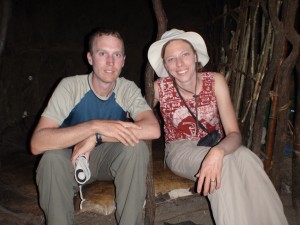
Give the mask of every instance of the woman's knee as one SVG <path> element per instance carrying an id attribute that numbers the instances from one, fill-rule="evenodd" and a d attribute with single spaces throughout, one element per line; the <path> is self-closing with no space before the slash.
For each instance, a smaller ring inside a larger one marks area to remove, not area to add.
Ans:
<path id="1" fill-rule="evenodd" d="M 263 168 L 263 164 L 262 162 L 256 154 L 251 151 L 251 150 L 244 146 L 240 146 L 234 153 L 228 155 L 224 158 L 223 165 L 223 171 L 226 171 L 226 168 L 236 167 L 241 168 L 255 167 L 256 168 Z"/>
<path id="2" fill-rule="evenodd" d="M 262 168 L 263 166 L 263 164 L 261 160 L 256 154 L 246 147 L 242 145 L 236 151 L 236 155 L 241 163 L 248 163 L 246 162 L 258 163 Z"/>

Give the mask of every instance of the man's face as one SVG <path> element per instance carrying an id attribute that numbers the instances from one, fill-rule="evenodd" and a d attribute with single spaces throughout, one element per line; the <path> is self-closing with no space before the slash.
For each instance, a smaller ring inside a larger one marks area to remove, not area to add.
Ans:
<path id="1" fill-rule="evenodd" d="M 99 36 L 94 39 L 91 52 L 88 52 L 87 56 L 89 64 L 92 65 L 94 74 L 97 78 L 103 82 L 108 83 L 114 82 L 120 74 L 125 61 L 123 42 L 119 39 L 113 36 L 103 35 L 104 36 Z"/>

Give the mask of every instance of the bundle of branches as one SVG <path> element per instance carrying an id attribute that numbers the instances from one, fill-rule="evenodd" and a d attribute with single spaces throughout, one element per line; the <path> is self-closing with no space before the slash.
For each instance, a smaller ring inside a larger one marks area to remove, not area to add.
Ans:
<path id="1" fill-rule="evenodd" d="M 297 14 L 298 4 L 298 0 L 271 0 L 267 1 L 261 0 L 241 0 L 238 12 L 237 24 L 230 43 L 228 46 L 223 46 L 222 56 L 221 69 L 225 74 L 231 91 L 231 95 L 237 116 L 239 120 L 242 132 L 246 142 L 244 143 L 263 159 L 266 170 L 269 174 L 277 190 L 281 189 L 281 169 L 284 152 L 284 148 L 289 138 L 294 141 L 294 168 L 299 168 L 299 140 L 299 123 L 296 118 L 294 121 L 289 121 L 289 111 L 291 103 L 291 94 L 296 95 L 293 91 L 293 81 L 299 80 L 299 70 L 294 70 L 298 59 L 299 64 L 299 52 L 300 40 L 299 35 L 295 29 L 295 23 Z M 300 181 L 299 170 L 294 169 L 293 180 L 293 189 L 294 199 L 298 199 L 298 207 L 300 207 L 299 203 L 300 195 Z M 266 141 L 265 148 L 263 148 L 262 139 L 264 128 L 266 131 Z M 224 17 L 224 32 L 229 32 L 226 28 L 226 17 Z M 296 90 L 299 94 L 299 85 L 295 85 Z M 299 110 L 299 99 L 297 99 L 298 105 L 295 107 Z"/>

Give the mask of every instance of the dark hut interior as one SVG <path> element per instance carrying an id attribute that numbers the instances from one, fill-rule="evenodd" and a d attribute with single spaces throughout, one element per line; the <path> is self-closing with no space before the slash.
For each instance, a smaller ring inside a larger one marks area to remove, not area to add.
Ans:
<path id="1" fill-rule="evenodd" d="M 148 102 L 152 99 L 152 81 L 157 78 L 149 66 L 147 59 L 147 51 L 150 44 L 160 37 L 162 31 L 173 28 L 201 33 L 206 42 L 211 61 L 204 69 L 223 73 L 227 80 L 243 137 L 243 143 L 259 156 L 264 163 L 265 169 L 282 199 L 290 225 L 299 224 L 300 212 L 300 93 L 300 63 L 299 2 L 295 0 L 221 0 L 139 0 L 123 1 L 113 0 L 107 1 L 49 0 L 39 1 L 1 0 L 0 5 L 0 19 L 1 23 L 0 42 L 0 101 L 1 105 L 0 118 L 0 224 L 14 225 L 31 224 L 46 224 L 38 202 L 38 195 L 35 183 L 35 170 L 40 157 L 31 154 L 29 143 L 32 132 L 53 90 L 61 79 L 68 76 L 87 73 L 90 69 L 87 64 L 84 43 L 87 33 L 96 26 L 119 30 L 125 40 L 126 56 L 126 63 L 121 75 L 133 81 L 140 87 Z M 163 192 L 167 182 L 177 182 L 173 188 L 184 188 L 192 186 L 190 182 L 176 178 L 162 167 L 164 144 L 161 138 L 150 143 L 153 157 L 154 181 L 157 195 L 153 206 L 145 210 L 145 224 L 214 224 L 207 202 L 202 198 L 192 201 L 187 197 L 182 197 L 174 203 L 166 199 Z M 100 200 L 113 202 L 114 189 L 111 185 L 105 189 L 110 193 L 102 193 L 105 184 L 101 183 L 96 186 L 87 188 L 85 192 L 90 200 L 89 210 L 76 213 L 75 224 L 115 224 L 112 214 L 100 212 L 96 210 L 98 200 L 93 193 L 108 195 L 111 200 Z M 184 211 L 187 207 L 194 209 Z"/>

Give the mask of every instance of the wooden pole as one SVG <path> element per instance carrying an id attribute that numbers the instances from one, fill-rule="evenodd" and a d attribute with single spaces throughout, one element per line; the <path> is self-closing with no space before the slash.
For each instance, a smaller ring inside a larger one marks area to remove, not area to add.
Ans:
<path id="1" fill-rule="evenodd" d="M 278 191 L 281 190 L 282 176 L 282 164 L 284 156 L 284 148 L 287 142 L 287 136 L 289 119 L 290 93 L 290 83 L 293 76 L 295 67 L 299 53 L 299 47 L 300 41 L 299 34 L 295 31 L 294 26 L 296 16 L 298 1 L 294 0 L 283 1 L 281 13 L 281 19 L 284 31 L 283 33 L 285 37 L 286 41 L 284 45 L 286 48 L 283 49 L 282 52 L 284 60 L 280 66 L 278 85 L 280 89 L 282 94 L 278 95 L 278 115 L 275 136 L 275 142 L 273 152 L 273 166 L 270 177 L 273 182 L 275 187 Z M 297 175 L 294 173 L 293 177 Z M 299 170 L 298 173 L 299 176 Z"/>
<path id="2" fill-rule="evenodd" d="M 296 104 L 295 102 L 296 110 L 295 116 L 294 135 L 293 144 L 294 150 L 293 154 L 292 167 L 292 199 L 294 207 L 299 215 L 300 213 L 300 161 L 300 87 L 300 55 L 299 53 L 296 69 L 296 88 L 297 86 L 296 95 Z M 299 46 L 299 50 L 300 52 L 300 48 Z"/>
<path id="3" fill-rule="evenodd" d="M 262 86 L 260 94 L 258 99 L 256 112 L 255 119 L 253 127 L 254 132 L 252 138 L 252 150 L 257 154 L 259 154 L 261 150 L 261 144 L 262 130 L 264 126 L 265 122 L 265 115 L 267 103 L 269 98 L 268 97 L 273 85 L 275 75 L 279 68 L 279 64 L 281 59 L 282 51 L 282 46 L 284 45 L 285 39 L 284 35 L 283 24 L 279 21 L 278 16 L 278 9 L 279 1 L 269 0 L 268 8 L 270 16 L 270 20 L 272 24 L 273 28 L 274 36 L 274 41 L 272 53 L 272 57 L 268 67 L 268 70 L 262 82 Z"/>
<path id="4" fill-rule="evenodd" d="M 279 73 L 280 71 L 278 67 L 278 71 L 276 71 L 276 73 L 273 86 L 274 87 L 272 92 L 270 92 L 271 102 L 271 107 L 268 126 L 267 132 L 266 147 L 266 154 L 267 158 L 264 161 L 264 167 L 266 172 L 269 173 L 271 169 L 271 166 L 273 154 L 274 145 L 276 128 L 277 119 L 278 111 L 278 90 L 280 85 L 282 91 L 282 84 L 279 82 L 280 78 L 279 76 L 281 76 Z M 288 42 L 286 40 L 281 51 L 285 54 L 282 54 L 282 58 L 280 61 L 279 67 L 280 67 L 287 55 L 288 46 Z"/>
<path id="5" fill-rule="evenodd" d="M 152 146 L 152 142 L 148 140 L 147 144 L 149 149 L 149 157 L 148 170 L 146 182 L 147 188 L 145 212 L 145 216 L 144 223 L 146 225 L 153 225 L 155 220 L 155 212 L 156 208 L 155 203 L 155 194 L 153 178 L 153 165 Z M 157 41 L 166 30 L 167 24 L 167 20 L 162 4 L 160 0 L 153 0 L 152 2 L 157 21 L 158 26 Z M 154 88 L 153 84 L 154 80 L 154 71 L 148 62 L 146 67 L 145 78 L 145 87 L 146 97 L 145 95 L 146 100 L 151 107 L 153 107 L 154 97 Z"/>

